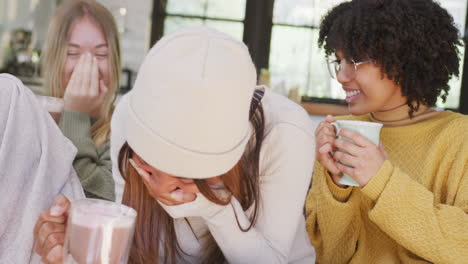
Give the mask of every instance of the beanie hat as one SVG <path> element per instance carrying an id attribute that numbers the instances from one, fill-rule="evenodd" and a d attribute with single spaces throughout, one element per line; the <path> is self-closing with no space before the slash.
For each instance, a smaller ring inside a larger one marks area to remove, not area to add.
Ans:
<path id="1" fill-rule="evenodd" d="M 139 71 L 134 87 L 129 95 L 129 111 L 126 121 L 127 142 L 139 156 L 156 169 L 175 176 L 187 178 L 202 179 L 222 175 L 235 166 L 243 154 L 252 131 L 249 119 L 249 110 L 256 83 L 256 71 L 247 48 L 243 43 L 215 30 L 203 27 L 196 27 L 182 30 L 161 39 L 148 53 Z"/>

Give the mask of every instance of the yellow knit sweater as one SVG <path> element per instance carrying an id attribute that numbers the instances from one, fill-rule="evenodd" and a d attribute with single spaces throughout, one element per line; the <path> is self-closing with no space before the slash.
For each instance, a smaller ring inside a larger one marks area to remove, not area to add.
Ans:
<path id="1" fill-rule="evenodd" d="M 306 225 L 312 244 L 316 247 L 318 263 L 428 263 L 468 263 L 468 116 L 447 111 L 438 113 L 429 119 L 415 124 L 397 127 L 382 127 L 381 138 L 389 156 L 377 173 L 364 188 L 356 187 L 341 188 L 334 184 L 329 175 L 321 164 L 316 161 L 313 179 L 313 183 L 306 202 Z M 366 121 L 370 121 L 369 116 L 348 116 L 340 118 Z"/>

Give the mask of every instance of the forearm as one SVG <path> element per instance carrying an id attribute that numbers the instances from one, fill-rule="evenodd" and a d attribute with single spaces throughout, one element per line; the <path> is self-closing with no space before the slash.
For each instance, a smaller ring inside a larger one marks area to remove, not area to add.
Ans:
<path id="1" fill-rule="evenodd" d="M 106 162 L 106 164 L 100 164 L 94 162 L 88 158 L 81 158 L 79 159 L 75 159 L 74 163 L 74 167 L 76 171 L 87 197 L 92 198 L 96 198 L 108 200 L 113 201 L 115 200 L 115 188 L 111 170 L 109 162 Z"/>
<path id="2" fill-rule="evenodd" d="M 206 219 L 210 232 L 214 238 L 229 263 L 269 263 L 273 264 L 278 263 L 287 263 L 289 249 L 282 249 L 276 244 L 262 233 L 259 229 L 254 226 L 248 231 L 244 232 L 239 228 L 247 229 L 250 225 L 250 221 L 236 199 L 232 199 L 231 205 L 226 206 L 214 215 Z M 295 227 L 288 230 L 283 231 L 288 232 L 295 233 Z"/>
<path id="3" fill-rule="evenodd" d="M 265 235 L 257 225 L 252 226 L 248 231 L 244 232 L 250 225 L 250 221 L 246 214 L 237 200 L 233 196 L 230 204 L 226 205 L 219 205 L 211 202 L 200 193 L 193 202 L 172 206 L 166 205 L 159 201 L 159 203 L 172 218 L 181 218 L 193 215 L 198 215 L 205 220 L 211 234 L 220 248 L 229 263 L 286 263 L 289 249 L 283 248 Z M 296 232 L 297 225 L 291 226 L 291 230 L 278 229 L 278 232 L 282 232 L 286 237 Z"/>
<path id="4" fill-rule="evenodd" d="M 432 192 L 387 161 L 386 161 L 378 173 L 362 190 L 365 195 L 375 201 L 375 205 L 369 213 L 369 218 L 398 243 L 410 251 L 427 260 L 436 263 L 458 263 L 462 260 L 468 259 L 468 251 L 466 247 L 468 243 L 468 216 L 465 210 L 457 205 L 439 204 L 434 204 L 434 196 Z M 458 203 L 466 205 L 468 200 L 466 186 L 460 185 L 458 195 L 463 198 L 458 198 Z"/>
<path id="5" fill-rule="evenodd" d="M 60 123 L 60 127 L 65 136 L 70 139 L 77 148 L 77 154 L 73 164 L 87 197 L 111 200 L 115 200 L 114 185 L 111 169 L 111 164 L 108 143 L 98 148 L 95 144 L 91 137 L 91 122 L 88 115 L 80 112 L 65 111 L 62 116 Z"/>
<path id="6" fill-rule="evenodd" d="M 307 198 L 306 205 L 306 226 L 311 241 L 317 252 L 317 258 L 319 262 L 326 263 L 347 263 L 354 254 L 359 235 L 361 229 L 360 204 L 360 194 L 351 187 L 344 189 L 335 185 L 324 168 L 317 163 L 315 169 L 312 186 Z M 337 250 L 341 253 L 336 255 Z"/>

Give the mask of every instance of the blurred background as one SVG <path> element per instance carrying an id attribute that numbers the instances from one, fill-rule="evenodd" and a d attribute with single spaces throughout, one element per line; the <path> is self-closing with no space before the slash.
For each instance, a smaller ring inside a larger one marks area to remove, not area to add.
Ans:
<path id="1" fill-rule="evenodd" d="M 302 102 L 306 109 L 319 109 L 315 114 L 320 114 L 320 109 L 339 115 L 346 109 L 342 100 L 345 96 L 338 83 L 329 77 L 323 51 L 317 46 L 318 28 L 322 16 L 333 6 L 345 0 L 97 0 L 109 9 L 115 16 L 121 36 L 123 60 L 122 92 L 128 91 L 131 87 L 139 67 L 148 49 L 161 37 L 182 27 L 193 25 L 206 25 L 217 29 L 245 42 L 248 46 L 257 68 L 259 76 L 259 82 L 267 84 L 274 90 L 298 102 Z M 8 72 L 18 76 L 32 89 L 40 93 L 42 84 L 39 66 L 42 47 L 46 36 L 49 19 L 60 0 L 0 0 L 0 72 Z M 455 110 L 468 114 L 468 69 L 464 71 L 464 61 L 465 47 L 460 49 L 461 59 L 460 78 L 455 78 L 450 81 L 451 90 L 446 103 L 439 102 L 438 107 Z M 467 4 L 468 0 L 439 0 L 440 4 L 450 12 L 460 32 L 460 38 L 464 38 L 466 30 Z M 333 110 L 324 110 L 323 106 L 334 106 Z"/>

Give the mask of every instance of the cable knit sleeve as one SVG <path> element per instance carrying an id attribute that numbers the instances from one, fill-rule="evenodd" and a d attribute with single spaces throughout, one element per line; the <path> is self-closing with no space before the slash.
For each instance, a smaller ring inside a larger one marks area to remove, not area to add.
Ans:
<path id="1" fill-rule="evenodd" d="M 115 201 L 114 184 L 111 169 L 110 146 L 109 142 L 98 148 L 94 143 L 91 137 L 91 121 L 89 116 L 84 113 L 72 111 L 63 111 L 59 125 L 64 135 L 73 142 L 78 151 L 75 159 L 73 165 L 78 175 L 87 197 L 103 199 Z"/>
<path id="2" fill-rule="evenodd" d="M 434 197 L 433 193 L 388 161 L 386 161 L 380 170 L 361 191 L 376 203 L 369 213 L 369 218 L 375 223 L 386 233 L 401 245 L 424 259 L 434 263 L 461 263 L 468 260 L 468 165 L 464 157 L 465 162 L 454 162 L 451 172 L 460 174 L 452 179 L 458 178 L 458 188 L 452 204 L 434 203 Z"/>
<path id="3" fill-rule="evenodd" d="M 316 160 L 313 179 L 312 187 L 308 195 L 306 203 L 306 226 L 312 243 L 317 251 L 318 263 L 348 263 L 354 254 L 362 224 L 359 217 L 360 211 L 360 195 L 357 191 L 356 187 L 341 188 L 334 184 L 331 177 L 323 166 Z"/>

